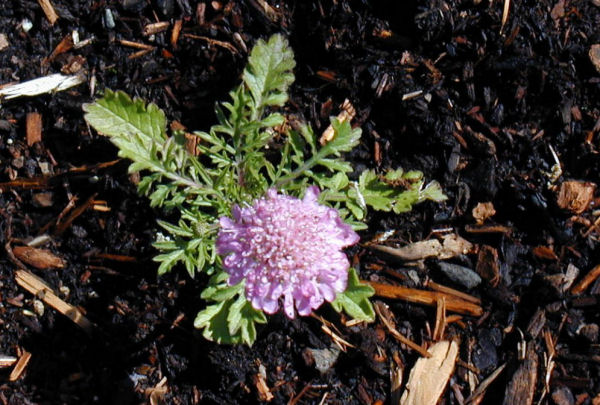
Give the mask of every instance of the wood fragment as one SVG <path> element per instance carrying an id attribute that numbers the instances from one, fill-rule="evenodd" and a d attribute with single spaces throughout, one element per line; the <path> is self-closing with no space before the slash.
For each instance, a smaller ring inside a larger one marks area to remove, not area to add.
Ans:
<path id="1" fill-rule="evenodd" d="M 269 402 L 273 400 L 274 396 L 266 381 L 266 375 L 260 372 L 253 375 L 252 378 L 255 386 L 258 392 L 258 397 L 261 402 Z M 264 366 L 263 369 L 264 371 Z"/>
<path id="2" fill-rule="evenodd" d="M 193 34 L 185 33 L 182 37 L 201 40 L 208 42 L 211 45 L 218 46 L 224 48 L 228 50 L 233 54 L 237 55 L 240 52 L 233 45 L 227 42 L 217 40 L 204 36 L 197 35 Z"/>
<path id="3" fill-rule="evenodd" d="M 442 341 L 433 345 L 428 351 L 432 355 L 428 358 L 419 358 L 411 370 L 405 390 L 400 401 L 400 405 L 436 405 L 444 391 L 450 378 L 453 374 L 458 354 L 458 344 L 453 341 Z"/>
<path id="4" fill-rule="evenodd" d="M 154 50 L 155 48 L 154 46 L 138 42 L 131 41 L 122 39 L 121 38 L 118 42 L 122 45 L 128 47 L 144 50 Z"/>
<path id="5" fill-rule="evenodd" d="M 28 146 L 32 146 L 34 144 L 42 141 L 42 115 L 37 112 L 31 112 L 26 115 L 26 141 Z"/>
<path id="6" fill-rule="evenodd" d="M 144 36 L 148 36 L 156 34 L 165 31 L 169 28 L 170 24 L 170 22 L 166 21 L 160 21 L 158 22 L 157 22 L 145 25 L 142 30 L 142 35 Z"/>
<path id="7" fill-rule="evenodd" d="M 50 25 L 54 25 L 54 24 L 58 19 L 59 17 L 50 1 L 48 0 L 38 0 L 38 3 L 42 9 L 46 17 L 50 23 Z"/>
<path id="8" fill-rule="evenodd" d="M 488 202 L 482 203 L 480 202 L 473 208 L 472 213 L 473 218 L 476 220 L 477 225 L 481 225 L 489 218 L 496 214 L 496 211 L 494 207 L 492 202 Z"/>
<path id="9" fill-rule="evenodd" d="M 416 351 L 424 357 L 429 357 L 430 355 L 428 351 L 423 347 L 414 342 L 403 335 L 396 329 L 392 314 L 388 307 L 382 302 L 379 301 L 374 304 L 374 308 L 379 318 L 390 333 L 394 337 L 401 343 Z"/>
<path id="10" fill-rule="evenodd" d="M 447 324 L 446 317 L 445 297 L 440 297 L 437 301 L 436 315 L 436 319 L 432 339 L 434 341 L 441 341 L 445 333 L 445 329 Z"/>
<path id="11" fill-rule="evenodd" d="M 475 316 L 482 316 L 483 310 L 479 305 L 463 300 L 451 295 L 440 292 L 435 292 L 385 284 L 374 282 L 368 282 L 375 290 L 375 295 L 386 298 L 401 299 L 410 302 L 432 306 L 437 305 L 437 300 L 443 297 L 446 301 L 446 309 L 449 311 Z"/>
<path id="12" fill-rule="evenodd" d="M 12 249 L 16 257 L 23 262 L 28 264 L 38 269 L 47 270 L 45 269 L 62 268 L 66 265 L 63 259 L 53 254 L 51 251 L 28 246 L 14 246 Z"/>
<path id="13" fill-rule="evenodd" d="M 25 370 L 28 364 L 31 359 L 31 353 L 27 351 L 23 350 L 23 352 L 20 356 L 14 368 L 9 376 L 9 381 L 13 382 L 18 380 L 21 376 Z"/>
<path id="14" fill-rule="evenodd" d="M 396 248 L 380 245 L 371 245 L 372 248 L 393 258 L 402 261 L 417 261 L 432 257 L 435 257 L 441 260 L 449 259 L 456 256 L 468 253 L 474 247 L 471 243 L 456 234 L 450 234 L 443 237 L 443 242 L 433 239 L 416 242 L 400 248 Z"/>
<path id="15" fill-rule="evenodd" d="M 475 226 L 467 225 L 465 227 L 465 231 L 471 233 L 477 234 L 498 233 L 509 235 L 512 233 L 512 228 L 502 225 L 491 225 Z"/>
<path id="16" fill-rule="evenodd" d="M 476 268 L 476 272 L 493 287 L 496 287 L 500 281 L 501 277 L 500 277 L 498 253 L 496 249 L 488 245 L 483 245 L 480 249 L 478 253 Z"/>
<path id="17" fill-rule="evenodd" d="M 336 118 L 340 123 L 347 122 L 351 122 L 356 115 L 356 111 L 354 107 L 347 98 L 345 99 L 341 106 L 341 111 Z M 325 130 L 319 140 L 320 144 L 324 145 L 331 141 L 335 135 L 335 132 L 331 123 Z"/>
<path id="18" fill-rule="evenodd" d="M 505 25 L 507 23 L 509 14 L 511 0 L 504 0 L 503 11 L 501 23 L 500 33 L 502 33 Z"/>
<path id="19" fill-rule="evenodd" d="M 481 403 L 486 392 L 488 387 L 490 386 L 506 367 L 506 363 L 504 363 L 490 374 L 489 376 L 482 381 L 472 393 L 465 401 L 464 405 L 477 405 Z"/>
<path id="20" fill-rule="evenodd" d="M 580 294 L 586 290 L 600 275 L 600 264 L 591 269 L 586 276 L 571 289 L 571 293 L 576 295 Z"/>
<path id="21" fill-rule="evenodd" d="M 92 333 L 93 324 L 83 315 L 79 309 L 67 303 L 58 297 L 50 286 L 30 272 L 23 270 L 17 270 L 15 273 L 15 280 L 17 284 L 50 306 L 70 319 L 80 327 L 88 334 Z"/>
<path id="22" fill-rule="evenodd" d="M 57 73 L 20 83 L 14 84 L 0 88 L 0 98 L 7 100 L 9 100 L 23 96 L 34 96 L 47 93 L 63 91 L 87 81 L 85 75 L 81 74 L 66 76 Z"/>
<path id="23" fill-rule="evenodd" d="M 177 43 L 179 38 L 183 23 L 183 20 L 180 19 L 175 21 L 171 34 L 170 42 L 173 49 L 177 49 Z"/>
<path id="24" fill-rule="evenodd" d="M 95 193 L 90 197 L 82 204 L 74 209 L 65 220 L 64 222 L 60 222 L 60 217 L 57 223 L 54 234 L 57 235 L 61 235 L 71 224 L 74 220 L 82 214 L 88 208 L 92 205 L 97 193 Z"/>
<path id="25" fill-rule="evenodd" d="M 432 289 L 433 290 L 452 295 L 460 299 L 479 305 L 481 305 L 481 300 L 478 298 L 466 293 L 457 290 L 443 285 L 438 283 L 436 283 L 429 279 L 427 279 L 424 285 Z"/>
<path id="26" fill-rule="evenodd" d="M 1 355 L 0 356 L 0 368 L 5 368 L 10 367 L 16 363 L 17 362 L 17 358 L 11 356 Z"/>
<path id="27" fill-rule="evenodd" d="M 265 0 L 250 0 L 250 4 L 256 8 L 260 12 L 269 20 L 274 23 L 278 22 L 281 18 L 281 17 L 277 10 L 269 5 Z"/>
<path id="28" fill-rule="evenodd" d="M 561 208 L 572 212 L 576 214 L 582 214 L 589 206 L 594 197 L 594 192 L 596 188 L 595 184 L 590 182 L 574 181 L 566 181 L 561 184 L 558 192 L 557 201 L 557 205 Z"/>
<path id="29" fill-rule="evenodd" d="M 503 405 L 532 405 L 536 385 L 539 359 L 536 351 L 534 342 L 528 342 L 526 356 L 523 362 L 514 374 L 511 380 L 505 390 Z"/>
<path id="30" fill-rule="evenodd" d="M 72 49 L 74 45 L 73 38 L 71 34 L 67 34 L 59 43 L 52 52 L 51 54 L 42 60 L 42 65 L 47 65 L 51 62 L 58 56 L 63 53 L 67 52 Z"/>
<path id="31" fill-rule="evenodd" d="M 132 60 L 143 56 L 153 51 L 153 49 L 143 49 L 141 50 L 133 53 L 129 55 L 128 54 L 128 59 Z"/>

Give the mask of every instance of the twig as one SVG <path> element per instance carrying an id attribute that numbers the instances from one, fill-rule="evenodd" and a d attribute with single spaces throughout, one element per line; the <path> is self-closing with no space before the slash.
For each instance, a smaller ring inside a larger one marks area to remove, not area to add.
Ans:
<path id="1" fill-rule="evenodd" d="M 87 333 L 90 334 L 94 325 L 83 315 L 79 309 L 67 303 L 58 297 L 50 287 L 43 281 L 28 271 L 22 270 L 17 270 L 15 273 L 15 281 L 23 288 L 37 297 L 50 306 L 69 318 Z"/>

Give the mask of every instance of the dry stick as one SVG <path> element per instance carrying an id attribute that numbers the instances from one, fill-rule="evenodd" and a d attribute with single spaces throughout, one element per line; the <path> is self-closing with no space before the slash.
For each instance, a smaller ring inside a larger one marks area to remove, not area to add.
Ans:
<path id="1" fill-rule="evenodd" d="M 201 40 L 208 42 L 209 44 L 222 47 L 228 50 L 234 54 L 239 54 L 239 51 L 234 46 L 227 42 L 217 40 L 204 36 L 197 35 L 193 34 L 185 33 L 182 37 Z"/>
<path id="2" fill-rule="evenodd" d="M 183 20 L 180 19 L 175 21 L 171 34 L 170 42 L 173 49 L 177 49 L 177 43 L 179 38 L 183 23 Z"/>
<path id="3" fill-rule="evenodd" d="M 383 313 L 384 312 L 381 307 L 386 304 L 380 302 L 376 302 L 374 306 L 376 312 L 379 318 L 390 333 L 394 337 L 401 343 L 416 351 L 424 357 L 431 357 L 430 353 L 423 347 L 417 344 L 406 337 L 399 332 L 397 330 L 391 322 Z"/>
<path id="4" fill-rule="evenodd" d="M 37 112 L 31 112 L 26 115 L 26 137 L 27 145 L 31 146 L 36 143 L 42 141 L 42 115 Z"/>
<path id="5" fill-rule="evenodd" d="M 444 334 L 446 326 L 446 313 L 445 298 L 440 296 L 437 301 L 436 320 L 433 335 L 433 341 L 439 341 L 443 339 Z"/>
<path id="6" fill-rule="evenodd" d="M 85 331 L 86 333 L 90 334 L 94 325 L 83 315 L 79 309 L 67 303 L 55 295 L 54 291 L 43 281 L 28 271 L 22 270 L 17 270 L 15 274 L 15 281 L 23 288 L 37 297 L 50 306 L 69 318 Z"/>
<path id="7" fill-rule="evenodd" d="M 49 0 L 38 0 L 38 2 L 51 25 L 53 25 L 57 21 L 59 17 L 53 7 Z"/>
<path id="8" fill-rule="evenodd" d="M 0 355 L 0 368 L 10 367 L 16 363 L 17 362 L 17 358 L 10 356 Z"/>
<path id="9" fill-rule="evenodd" d="M 482 316 L 483 310 L 479 305 L 463 300 L 451 295 L 440 292 L 435 292 L 415 289 L 373 282 L 368 282 L 375 290 L 377 296 L 396 299 L 401 299 L 410 302 L 423 304 L 431 306 L 436 305 L 438 298 L 444 297 L 446 301 L 446 309 L 449 311 L 476 316 Z"/>
<path id="10" fill-rule="evenodd" d="M 93 195 L 86 200 L 83 204 L 74 209 L 71 214 L 67 217 L 65 221 L 61 223 L 57 223 L 57 225 L 54 234 L 57 235 L 61 235 L 71 224 L 75 219 L 79 216 L 88 208 L 92 205 L 94 200 L 98 193 L 94 193 Z"/>
<path id="11" fill-rule="evenodd" d="M 434 282 L 428 279 L 425 283 L 425 286 L 430 288 L 436 291 L 452 295 L 460 299 L 479 305 L 481 304 L 481 300 L 478 298 L 473 296 L 454 289 Z"/>
<path id="12" fill-rule="evenodd" d="M 572 287 L 571 292 L 573 294 L 579 294 L 581 293 L 600 276 L 600 265 L 596 265 L 579 283 Z"/>
<path id="13" fill-rule="evenodd" d="M 146 50 L 153 50 L 156 48 L 153 46 L 142 43 L 131 41 L 121 39 L 119 42 L 121 45 L 134 48 Z"/>
<path id="14" fill-rule="evenodd" d="M 13 382 L 14 381 L 18 380 L 24 371 L 31 358 L 31 353 L 24 350 L 23 351 L 23 352 L 14 368 L 9 376 L 9 381 Z"/>

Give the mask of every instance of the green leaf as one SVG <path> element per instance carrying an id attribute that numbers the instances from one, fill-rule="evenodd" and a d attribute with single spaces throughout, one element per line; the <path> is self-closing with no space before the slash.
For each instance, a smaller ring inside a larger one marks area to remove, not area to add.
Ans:
<path id="1" fill-rule="evenodd" d="M 128 136 L 140 136 L 144 139 L 144 143 L 149 149 L 151 140 L 164 140 L 166 136 L 166 119 L 163 111 L 153 104 L 145 105 L 145 101 L 138 99 L 132 100 L 127 94 L 121 91 L 114 92 L 107 89 L 104 97 L 91 104 L 84 104 L 83 109 L 86 113 L 84 117 L 86 121 L 100 133 L 104 135 L 113 137 Z"/>
<path id="2" fill-rule="evenodd" d="M 354 319 L 370 322 L 374 321 L 375 317 L 375 313 L 369 298 L 374 295 L 375 291 L 370 285 L 360 282 L 355 269 L 349 268 L 348 285 L 345 291 L 337 295 L 336 299 L 331 303 L 332 307 L 338 312 L 343 311 Z"/>
<path id="3" fill-rule="evenodd" d="M 254 120 L 258 119 L 265 106 L 282 106 L 287 100 L 287 89 L 295 79 L 292 70 L 295 66 L 294 56 L 292 51 L 289 47 L 288 42 L 282 35 L 274 35 L 266 42 L 260 39 L 253 48 L 250 54 L 247 66 L 243 74 L 243 80 L 252 95 L 254 102 L 254 107 L 257 111 L 252 118 Z"/>

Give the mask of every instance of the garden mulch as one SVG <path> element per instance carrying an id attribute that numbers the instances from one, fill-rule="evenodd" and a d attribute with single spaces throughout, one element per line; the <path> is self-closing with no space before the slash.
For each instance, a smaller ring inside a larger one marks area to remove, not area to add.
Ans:
<path id="1" fill-rule="evenodd" d="M 55 0 L 7 0 L 0 10 L 0 92 L 8 85 L 58 73 L 82 76 L 84 83 L 66 90 L 2 101 L 0 113 L 0 404 L 253 404 L 395 404 L 420 353 L 395 339 L 398 333 L 420 346 L 451 339 L 459 344 L 458 359 L 440 404 L 600 404 L 600 252 L 600 214 L 596 186 L 599 182 L 600 76 L 600 3 L 596 0 L 332 1 Z M 157 232 L 156 219 L 166 217 L 136 193 L 135 179 L 108 140 L 92 131 L 84 121 L 81 107 L 109 87 L 153 102 L 187 129 L 206 129 L 215 122 L 214 107 L 237 84 L 253 42 L 279 32 L 288 36 L 298 64 L 287 115 L 306 119 L 320 134 L 346 98 L 356 108 L 355 124 L 364 130 L 360 146 L 347 157 L 357 170 L 415 169 L 440 182 L 449 199 L 441 204 L 426 201 L 407 214 L 371 213 L 359 246 L 348 250 L 363 279 L 378 287 L 375 301 L 380 315 L 375 323 L 352 325 L 330 309 L 319 310 L 316 316 L 291 320 L 280 314 L 271 317 L 252 347 L 219 345 L 205 340 L 192 324 L 203 304 L 199 296 L 205 278 L 191 279 L 182 268 L 158 278 L 151 244 Z M 421 241 L 461 242 L 464 250 L 439 251 L 411 260 L 401 248 Z M 430 293 L 445 287 L 464 293 L 458 308 L 448 295 Z M 55 295 L 39 293 L 41 285 L 54 290 Z M 464 312 L 464 298 L 477 308 Z"/>

